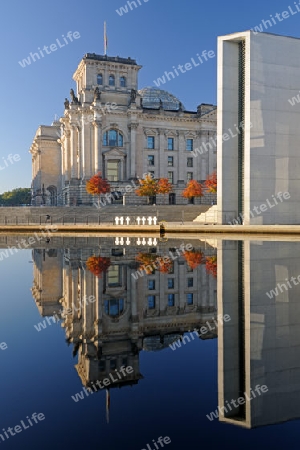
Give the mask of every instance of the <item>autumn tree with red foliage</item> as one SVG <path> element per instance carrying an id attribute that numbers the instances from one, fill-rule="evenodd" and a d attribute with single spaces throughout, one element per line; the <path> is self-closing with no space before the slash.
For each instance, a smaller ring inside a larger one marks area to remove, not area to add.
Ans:
<path id="1" fill-rule="evenodd" d="M 104 257 L 90 256 L 92 257 L 89 257 L 86 263 L 87 269 L 94 275 L 99 278 L 101 278 L 102 274 L 102 273 L 107 271 L 111 264 L 111 262 L 110 258 Z"/>
<path id="2" fill-rule="evenodd" d="M 146 196 L 151 197 L 156 195 L 157 194 L 167 194 L 172 191 L 173 187 L 171 183 L 169 182 L 167 178 L 154 179 L 151 174 L 147 174 L 144 178 L 139 180 L 140 186 L 140 187 L 136 189 L 135 193 L 139 196 Z"/>
<path id="3" fill-rule="evenodd" d="M 183 192 L 182 193 L 182 197 L 190 199 L 196 197 L 201 197 L 204 195 L 203 192 L 202 185 L 198 182 L 195 180 L 190 180 L 187 185 Z"/>
<path id="4" fill-rule="evenodd" d="M 201 264 L 204 262 L 204 261 L 203 253 L 200 251 L 191 250 L 193 251 L 187 251 L 183 252 L 183 255 L 186 261 L 190 268 L 194 270 L 195 269 Z"/>
<path id="5" fill-rule="evenodd" d="M 214 172 L 210 175 L 209 175 L 204 183 L 204 186 L 207 188 L 208 192 L 213 193 L 217 193 L 217 174 L 218 173 Z"/>
<path id="6" fill-rule="evenodd" d="M 101 174 L 99 171 L 98 173 L 89 179 L 86 183 L 86 189 L 89 194 L 94 195 L 98 195 L 99 199 L 98 203 L 100 207 L 100 198 L 101 194 L 105 194 L 110 192 L 110 185 L 106 179 L 102 178 Z"/>
<path id="7" fill-rule="evenodd" d="M 216 278 L 217 276 L 217 256 L 213 256 L 209 257 L 206 257 L 206 261 L 205 264 L 207 272 L 211 274 L 212 276 Z"/>
<path id="8" fill-rule="evenodd" d="M 151 175 L 152 174 L 147 174 L 144 178 L 139 180 L 140 186 L 140 187 L 136 189 L 135 193 L 139 196 L 153 196 L 157 194 L 158 190 L 158 185 L 157 180 L 154 179 Z"/>
<path id="9" fill-rule="evenodd" d="M 158 188 L 158 194 L 166 194 L 170 193 L 173 189 L 173 185 L 171 184 L 167 178 L 161 178 L 157 180 Z"/>

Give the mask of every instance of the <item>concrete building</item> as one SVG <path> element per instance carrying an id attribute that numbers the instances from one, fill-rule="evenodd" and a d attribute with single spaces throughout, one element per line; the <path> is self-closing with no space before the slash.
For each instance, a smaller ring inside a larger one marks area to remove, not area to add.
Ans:
<path id="1" fill-rule="evenodd" d="M 250 428 L 280 423 L 300 418 L 300 311 L 299 304 L 300 284 L 299 243 L 289 242 L 255 241 L 224 241 L 218 241 L 218 314 L 231 316 L 231 320 L 220 324 L 218 338 L 218 390 L 219 420 L 234 425 Z M 264 392 L 259 395 L 256 388 L 265 385 Z M 237 402 L 238 398 L 243 398 L 244 402 Z"/>
<path id="2" fill-rule="evenodd" d="M 292 99 L 299 94 L 300 58 L 300 40 L 290 37 L 247 31 L 218 37 L 218 195 L 218 222 L 223 225 L 236 220 L 246 225 L 259 224 L 300 224 L 300 212 L 298 207 L 300 186 L 299 172 L 300 106 Z"/>
<path id="3" fill-rule="evenodd" d="M 32 201 L 33 205 L 89 205 L 93 203 L 92 197 L 85 192 L 86 180 L 99 171 L 111 184 L 113 193 L 125 192 L 125 186 L 149 172 L 156 178 L 167 178 L 174 186 L 174 190 L 164 202 L 172 204 L 186 204 L 187 200 L 181 197 L 181 193 L 190 179 L 202 181 L 216 169 L 216 146 L 195 155 L 195 151 L 212 139 L 216 140 L 216 109 L 214 105 L 201 104 L 196 111 L 187 111 L 182 103 L 172 94 L 156 88 L 145 88 L 138 91 L 138 74 L 141 67 L 132 58 L 111 57 L 87 53 L 82 59 L 73 76 L 76 83 L 77 95 L 72 89 L 70 102 L 66 98 L 64 116 L 49 127 L 39 127 L 30 150 L 33 162 Z M 127 203 L 147 203 L 147 198 L 137 198 L 133 191 L 127 194 Z M 212 197 L 208 195 L 204 202 L 210 203 Z M 164 200 L 162 195 L 160 199 L 154 199 L 158 204 Z M 200 203 L 199 199 L 194 203 Z"/>

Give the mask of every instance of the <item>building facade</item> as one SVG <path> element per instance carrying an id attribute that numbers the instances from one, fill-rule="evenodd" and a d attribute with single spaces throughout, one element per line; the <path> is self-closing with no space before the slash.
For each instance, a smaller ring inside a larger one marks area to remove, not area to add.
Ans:
<path id="1" fill-rule="evenodd" d="M 292 56 L 300 53 L 300 40 L 290 37 L 247 31 L 220 37 L 218 43 L 218 208 L 219 212 L 218 223 L 225 224 L 231 222 L 248 225 L 293 224 L 300 224 L 300 214 L 298 206 L 300 185 L 299 176 L 299 152 L 300 130 L 299 124 L 300 114 L 296 99 L 299 92 L 300 61 Z"/>
<path id="2" fill-rule="evenodd" d="M 192 179 L 204 181 L 209 174 L 216 170 L 216 146 L 198 155 L 195 151 L 211 139 L 216 139 L 216 109 L 214 105 L 201 104 L 196 111 L 187 111 L 181 102 L 172 94 L 156 88 L 145 88 L 138 91 L 138 74 L 141 67 L 131 58 L 110 57 L 93 54 L 85 54 L 73 76 L 77 86 L 77 96 L 71 88 L 70 101 L 65 99 L 64 116 L 50 126 L 39 127 L 30 150 L 33 164 L 32 199 L 33 205 L 92 205 L 93 199 L 86 191 L 86 182 L 90 177 L 99 172 L 110 182 L 113 192 L 126 194 L 126 203 L 146 203 L 148 199 L 136 197 L 133 189 L 126 191 L 126 187 L 132 182 L 136 183 L 146 173 L 151 173 L 154 178 L 168 178 L 175 188 L 164 202 L 172 204 L 186 204 L 187 200 L 180 196 L 188 181 Z M 159 204 L 163 199 L 156 199 Z"/>
<path id="3" fill-rule="evenodd" d="M 119 387 L 136 384 L 143 378 L 140 367 L 139 355 L 142 350 L 147 352 L 163 350 L 176 341 L 183 339 L 183 345 L 195 339 L 215 339 L 219 333 L 216 325 L 217 315 L 216 278 L 206 270 L 205 264 L 200 264 L 192 270 L 180 249 L 183 241 L 169 240 L 167 244 L 154 238 L 147 238 L 145 242 L 137 245 L 138 238 L 133 237 L 128 244 L 121 245 L 116 238 L 89 238 L 67 239 L 55 238 L 51 244 L 54 248 L 33 248 L 34 274 L 32 295 L 42 316 L 54 315 L 44 323 L 50 325 L 57 319 L 62 319 L 61 325 L 65 330 L 66 342 L 73 345 L 73 355 L 79 357 L 75 367 L 84 386 L 90 387 L 98 380 L 103 380 L 113 371 L 129 364 L 134 370 L 130 375 L 110 387 Z M 167 274 L 157 270 L 149 274 L 139 275 L 136 257 L 139 251 L 148 254 L 168 256 L 172 261 Z M 88 267 L 89 258 L 98 253 L 111 262 L 108 270 L 97 277 Z M 216 249 L 198 240 L 190 240 L 183 243 L 193 245 L 195 250 L 208 257 L 216 255 Z M 203 332 L 203 326 L 207 327 L 207 333 Z M 61 249 L 62 241 L 65 249 Z"/>

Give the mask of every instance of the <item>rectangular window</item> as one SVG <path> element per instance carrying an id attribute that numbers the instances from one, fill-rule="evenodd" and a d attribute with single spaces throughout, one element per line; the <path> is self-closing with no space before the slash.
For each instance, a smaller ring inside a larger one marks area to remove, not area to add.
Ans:
<path id="1" fill-rule="evenodd" d="M 104 372 L 105 370 L 105 365 L 106 367 L 105 360 L 100 360 L 98 364 L 100 372 Z"/>
<path id="2" fill-rule="evenodd" d="M 169 171 L 168 174 L 168 180 L 172 185 L 174 182 L 174 173 L 171 171 Z"/>
<path id="3" fill-rule="evenodd" d="M 154 166 L 154 155 L 148 155 L 148 165 L 153 166 Z"/>
<path id="4" fill-rule="evenodd" d="M 171 261 L 169 267 L 168 274 L 174 274 L 174 261 Z"/>
<path id="5" fill-rule="evenodd" d="M 110 181 L 119 181 L 119 162 L 117 161 L 107 161 L 107 180 Z"/>
<path id="6" fill-rule="evenodd" d="M 148 171 L 148 172 L 152 177 L 153 179 L 155 176 L 155 172 L 153 171 Z"/>
<path id="7" fill-rule="evenodd" d="M 155 147 L 155 140 L 154 136 L 148 136 L 147 139 L 147 148 L 150 149 L 154 149 Z"/>
<path id="8" fill-rule="evenodd" d="M 172 156 L 168 156 L 168 166 L 172 166 L 173 168 L 173 157 Z"/>
<path id="9" fill-rule="evenodd" d="M 117 366 L 117 363 L 115 359 L 111 359 L 113 360 L 110 360 L 110 368 L 111 370 L 115 370 Z"/>
<path id="10" fill-rule="evenodd" d="M 155 290 L 155 280 L 148 280 L 148 290 Z"/>
<path id="11" fill-rule="evenodd" d="M 188 278 L 187 281 L 187 286 L 189 287 L 193 287 L 193 278 Z"/>
<path id="12" fill-rule="evenodd" d="M 168 294 L 168 306 L 174 306 L 175 302 L 175 294 Z"/>
<path id="13" fill-rule="evenodd" d="M 168 150 L 174 150 L 174 139 L 172 138 L 168 138 Z"/>
<path id="14" fill-rule="evenodd" d="M 148 308 L 150 309 L 154 309 L 155 307 L 155 296 L 153 295 L 149 295 L 148 298 Z"/>
<path id="15" fill-rule="evenodd" d="M 187 272 L 193 272 L 193 269 L 187 264 L 186 268 L 187 266 Z"/>
<path id="16" fill-rule="evenodd" d="M 107 274 L 108 286 L 111 287 L 117 286 L 121 286 L 120 266 L 119 265 L 115 265 L 110 267 L 109 268 Z"/>
<path id="17" fill-rule="evenodd" d="M 187 159 L 187 167 L 193 167 L 193 158 L 189 157 Z"/>
<path id="18" fill-rule="evenodd" d="M 168 278 L 168 289 L 173 289 L 174 287 L 174 279 L 172 278 Z"/>
<path id="19" fill-rule="evenodd" d="M 187 139 L 186 142 L 186 150 L 188 151 L 192 151 L 193 149 L 193 139 Z"/>
<path id="20" fill-rule="evenodd" d="M 186 295 L 187 305 L 193 305 L 193 293 L 189 293 Z"/>
<path id="21" fill-rule="evenodd" d="M 187 181 L 193 180 L 193 172 L 187 172 Z"/>

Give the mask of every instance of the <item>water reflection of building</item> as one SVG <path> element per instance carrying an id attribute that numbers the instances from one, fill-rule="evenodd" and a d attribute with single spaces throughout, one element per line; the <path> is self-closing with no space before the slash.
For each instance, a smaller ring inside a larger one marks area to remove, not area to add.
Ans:
<path id="1" fill-rule="evenodd" d="M 144 350 L 150 351 L 163 349 L 186 332 L 195 329 L 199 330 L 206 322 L 211 322 L 212 326 L 217 315 L 216 302 L 216 280 L 205 269 L 205 265 L 201 264 L 196 269 L 191 270 L 182 255 L 175 254 L 176 249 L 182 243 L 174 240 L 154 247 L 143 246 L 140 251 L 165 255 L 173 254 L 174 258 L 172 266 L 166 275 L 158 271 L 149 275 L 140 277 L 136 280 L 132 275 L 136 273 L 138 266 L 135 258 L 137 253 L 136 246 L 119 247 L 115 245 L 115 238 L 107 238 L 97 247 L 89 248 L 88 243 L 80 249 L 71 246 L 63 252 L 58 250 L 55 259 L 51 253 L 40 250 L 34 250 L 34 286 L 33 291 L 35 298 L 45 308 L 43 300 L 49 297 L 53 298 L 52 292 L 59 291 L 52 306 L 56 310 L 60 298 L 60 309 L 71 312 L 64 319 L 62 325 L 65 329 L 67 342 L 72 343 L 74 355 L 78 355 L 77 370 L 84 386 L 89 386 L 97 380 L 102 380 L 123 365 L 133 366 L 134 370 L 131 375 L 110 387 L 137 383 L 142 377 L 139 367 L 139 351 Z M 87 259 L 93 255 L 98 255 L 109 258 L 111 264 L 107 272 L 98 279 L 86 266 Z M 213 255 L 216 251 L 210 246 L 204 247 L 204 243 L 194 240 L 189 242 L 207 255 Z M 53 310 L 40 308 L 41 313 L 51 315 Z M 39 286 L 44 287 L 42 296 L 36 296 Z M 48 280 L 48 292 L 44 281 L 44 273 Z M 56 272 L 51 274 L 52 265 L 56 266 Z M 90 298 L 96 301 L 79 301 Z M 216 337 L 217 331 L 209 336 Z"/>
<path id="2" fill-rule="evenodd" d="M 278 423 L 300 417 L 300 306 L 299 302 L 300 284 L 295 285 L 291 278 L 300 276 L 299 244 L 294 242 L 257 242 L 220 241 L 218 245 L 218 306 L 219 314 L 230 314 L 231 320 L 219 327 L 218 345 L 219 389 L 219 408 L 227 407 L 227 412 L 220 413 L 220 420 L 232 424 L 244 426 L 249 428 Z M 241 397 L 245 391 L 250 399 L 250 389 L 257 385 L 266 385 L 269 391 L 242 405 L 229 411 L 228 403 Z M 273 295 L 269 293 L 277 288 L 277 295 Z"/>

